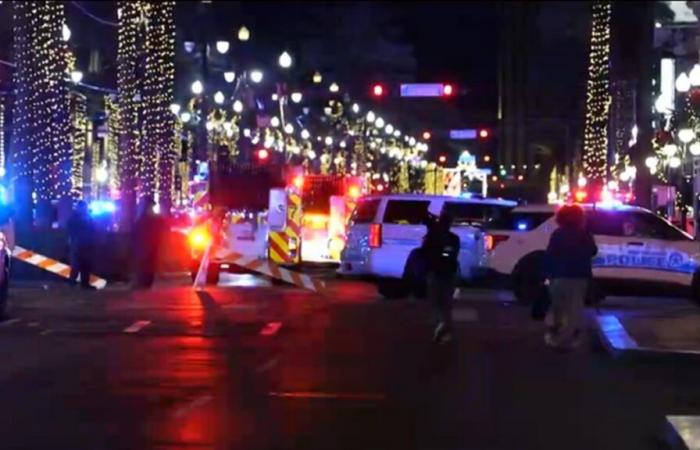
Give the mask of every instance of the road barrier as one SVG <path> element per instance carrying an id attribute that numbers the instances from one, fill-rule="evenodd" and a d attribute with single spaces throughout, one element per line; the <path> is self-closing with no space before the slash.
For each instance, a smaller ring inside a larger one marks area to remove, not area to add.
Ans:
<path id="1" fill-rule="evenodd" d="M 12 253 L 12 256 L 19 260 L 67 279 L 69 278 L 71 269 L 69 265 L 63 263 L 19 246 L 15 246 Z M 90 277 L 90 285 L 97 289 L 102 289 L 106 286 L 107 282 L 105 279 L 92 275 Z"/>

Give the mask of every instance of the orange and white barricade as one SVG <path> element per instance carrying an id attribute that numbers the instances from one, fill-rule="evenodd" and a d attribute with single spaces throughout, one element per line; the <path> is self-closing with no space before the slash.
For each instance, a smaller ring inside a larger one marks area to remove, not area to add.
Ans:
<path id="1" fill-rule="evenodd" d="M 12 252 L 12 256 L 19 260 L 67 279 L 69 278 L 71 269 L 69 265 L 34 252 L 19 246 L 15 246 Z M 103 289 L 107 283 L 105 279 L 92 275 L 90 277 L 90 285 L 97 289 Z"/>

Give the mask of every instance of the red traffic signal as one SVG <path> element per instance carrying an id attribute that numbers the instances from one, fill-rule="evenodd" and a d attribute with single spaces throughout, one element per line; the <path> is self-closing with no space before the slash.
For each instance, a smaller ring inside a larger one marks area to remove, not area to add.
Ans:
<path id="1" fill-rule="evenodd" d="M 454 87 L 450 84 L 445 84 L 444 83 L 442 92 L 443 96 L 448 97 L 452 96 L 454 93 Z"/>
<path id="2" fill-rule="evenodd" d="M 385 94 L 385 89 L 383 85 L 379 84 L 375 84 L 372 88 L 372 95 L 375 97 L 381 97 Z"/>
<path id="3" fill-rule="evenodd" d="M 478 135 L 480 139 L 487 139 L 490 135 L 490 133 L 488 129 L 481 129 L 478 131 Z"/>
<path id="4" fill-rule="evenodd" d="M 256 155 L 258 160 L 263 161 L 265 161 L 269 158 L 269 154 L 268 150 L 264 149 L 259 149 L 261 150 L 258 150 Z"/>

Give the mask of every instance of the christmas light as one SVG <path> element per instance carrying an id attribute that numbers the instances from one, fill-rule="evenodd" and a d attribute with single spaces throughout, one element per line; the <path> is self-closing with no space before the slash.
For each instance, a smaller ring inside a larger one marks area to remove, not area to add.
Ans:
<path id="1" fill-rule="evenodd" d="M 607 134 L 609 109 L 611 99 L 609 90 L 610 38 L 611 3 L 607 1 L 593 1 L 588 75 L 586 109 L 583 149 L 583 166 L 586 176 L 597 183 L 603 183 L 607 174 L 607 164 L 608 138 Z"/>
<path id="2" fill-rule="evenodd" d="M 250 38 L 250 33 L 249 29 L 245 26 L 241 26 L 241 27 L 238 31 L 238 32 L 237 36 L 239 41 L 245 42 L 249 40 Z"/>
<path id="3" fill-rule="evenodd" d="M 220 54 L 226 54 L 229 50 L 230 46 L 229 42 L 224 40 L 219 40 L 221 41 L 217 41 L 215 45 L 217 50 Z"/>
<path id="4" fill-rule="evenodd" d="M 290 97 L 293 103 L 299 103 L 301 102 L 303 97 L 301 92 L 293 92 Z"/>
<path id="5" fill-rule="evenodd" d="M 340 89 L 338 84 L 334 82 L 329 86 L 329 90 L 331 93 L 335 93 L 339 92 L 339 88 Z"/>
<path id="6" fill-rule="evenodd" d="M 191 90 L 193 94 L 198 95 L 202 94 L 204 88 L 202 82 L 198 80 L 197 80 L 193 82 L 191 86 Z"/>
<path id="7" fill-rule="evenodd" d="M 286 51 L 285 51 L 279 56 L 278 61 L 279 66 L 285 69 L 290 68 L 292 65 L 292 58 L 290 54 Z"/>
<path id="8" fill-rule="evenodd" d="M 263 72 L 259 70 L 252 70 L 250 73 L 250 78 L 253 83 L 258 83 L 262 82 L 263 76 Z"/>
<path id="9" fill-rule="evenodd" d="M 243 104 L 240 100 L 236 100 L 233 104 L 233 111 L 237 113 L 241 113 L 243 110 Z"/>
<path id="10" fill-rule="evenodd" d="M 313 83 L 315 84 L 319 84 L 321 83 L 323 79 L 321 74 L 319 74 L 321 73 L 317 71 L 313 74 L 312 79 Z"/>
<path id="11" fill-rule="evenodd" d="M 224 78 L 227 83 L 232 83 L 235 79 L 235 75 L 236 75 L 234 71 L 227 71 L 225 72 L 224 73 Z"/>

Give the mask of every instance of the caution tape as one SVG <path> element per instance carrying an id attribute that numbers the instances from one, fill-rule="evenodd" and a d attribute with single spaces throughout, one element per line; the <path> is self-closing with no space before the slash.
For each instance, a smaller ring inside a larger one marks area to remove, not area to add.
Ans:
<path id="1" fill-rule="evenodd" d="M 270 261 L 257 258 L 254 256 L 248 256 L 235 253 L 230 253 L 225 258 L 226 262 L 238 265 L 244 268 L 294 285 L 318 293 L 324 293 L 326 287 L 324 282 L 308 275 L 284 268 Z"/>
<path id="2" fill-rule="evenodd" d="M 19 260 L 47 271 L 67 279 L 70 277 L 71 267 L 68 265 L 56 260 L 52 259 L 19 246 L 15 246 L 12 253 L 12 256 Z M 103 289 L 106 285 L 106 280 L 91 274 L 90 279 L 90 285 L 97 289 Z"/>

